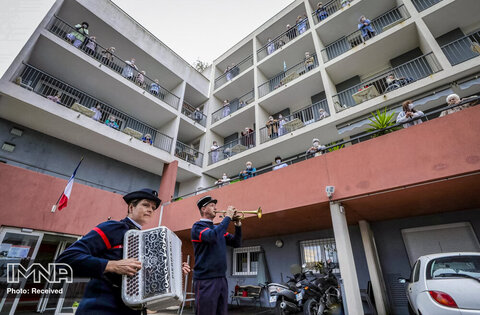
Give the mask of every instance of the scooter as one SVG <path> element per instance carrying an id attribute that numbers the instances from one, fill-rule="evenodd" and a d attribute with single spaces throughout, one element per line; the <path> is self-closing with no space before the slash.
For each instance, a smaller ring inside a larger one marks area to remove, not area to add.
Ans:
<path id="1" fill-rule="evenodd" d="M 301 268 L 295 265 L 291 268 L 295 277 L 292 278 L 288 276 L 289 280 L 285 284 L 277 283 L 271 283 L 267 285 L 268 291 L 270 295 L 269 303 L 275 303 L 275 314 L 280 315 L 291 314 L 299 312 L 302 310 L 303 293 L 298 291 L 297 287 L 301 287 L 300 282 L 306 279 L 305 273 L 301 272 Z M 300 272 L 296 272 L 298 268 L 300 268 Z"/>
<path id="2" fill-rule="evenodd" d="M 337 279 L 332 272 L 333 266 L 329 266 L 326 273 L 325 273 L 313 281 L 308 285 L 308 289 L 312 288 L 308 297 L 303 306 L 304 315 L 322 315 L 328 309 L 328 314 L 337 315 L 343 314 L 342 298 Z"/>

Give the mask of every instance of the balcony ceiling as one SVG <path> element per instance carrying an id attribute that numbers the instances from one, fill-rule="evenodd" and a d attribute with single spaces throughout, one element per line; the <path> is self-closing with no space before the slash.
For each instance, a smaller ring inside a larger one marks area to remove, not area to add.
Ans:
<path id="1" fill-rule="evenodd" d="M 32 65 L 49 74 L 65 82 L 122 111 L 155 128 L 159 128 L 176 117 L 175 109 L 152 96 L 124 78 L 119 74 L 105 67 L 98 67 L 100 63 L 52 34 L 47 32 L 47 37 L 40 36 L 29 61 Z"/>
<path id="2" fill-rule="evenodd" d="M 237 76 L 231 81 L 223 84 L 213 95 L 222 101 L 226 99 L 231 100 L 239 97 L 253 90 L 254 74 L 253 65 L 245 71 L 241 73 Z"/>
<path id="3" fill-rule="evenodd" d="M 390 60 L 419 46 L 418 33 L 415 25 L 411 20 L 407 20 L 404 24 L 398 25 L 389 30 L 378 35 L 367 41 L 365 45 L 362 44 L 341 55 L 327 63 L 326 68 L 333 82 L 337 84 L 357 75 L 361 76 L 374 73 L 383 70 L 390 65 Z"/>
<path id="4" fill-rule="evenodd" d="M 366 0 L 357 0 L 352 2 L 350 7 L 336 12 L 324 22 L 318 26 L 317 31 L 324 45 L 328 45 L 336 40 L 357 30 L 358 21 L 361 15 L 365 15 L 368 19 L 373 19 L 378 16 L 393 8 L 397 5 L 395 0 L 370 1 Z"/>
<path id="5" fill-rule="evenodd" d="M 178 133 L 178 140 L 186 144 L 188 144 L 192 141 L 204 134 L 206 129 L 201 125 L 190 118 L 182 114 L 180 116 L 180 125 Z"/>
<path id="6" fill-rule="evenodd" d="M 186 86 L 184 100 L 193 106 L 199 106 L 206 102 L 209 99 L 200 92 L 194 88 L 192 87 L 187 83 Z"/>
<path id="7" fill-rule="evenodd" d="M 233 113 L 227 117 L 223 118 L 211 128 L 211 130 L 221 136 L 226 137 L 236 132 L 240 132 L 244 130 L 244 128 L 248 126 L 253 129 L 253 125 L 255 122 L 255 109 L 253 105 L 247 105 L 247 106 Z"/>
<path id="8" fill-rule="evenodd" d="M 424 20 L 435 38 L 457 28 L 463 29 L 468 28 L 467 32 L 473 31 L 472 29 L 468 29 L 473 25 L 477 25 L 476 29 L 478 29 L 478 25 L 480 8 L 480 1 L 476 0 L 457 0 L 446 5 L 424 17 Z"/>

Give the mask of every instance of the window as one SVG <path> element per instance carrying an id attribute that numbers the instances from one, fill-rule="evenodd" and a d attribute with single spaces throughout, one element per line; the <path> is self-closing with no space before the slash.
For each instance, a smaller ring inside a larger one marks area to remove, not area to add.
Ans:
<path id="1" fill-rule="evenodd" d="M 302 241 L 300 243 L 301 256 L 302 260 L 302 265 L 307 263 L 307 270 L 311 270 L 314 272 L 319 272 L 312 267 L 318 262 L 325 262 L 330 259 L 336 266 L 333 270 L 334 273 L 339 273 L 338 264 L 338 260 L 336 246 L 334 238 L 329 238 L 325 239 L 321 239 Z"/>
<path id="2" fill-rule="evenodd" d="M 259 254 L 261 250 L 260 246 L 254 246 L 250 247 L 235 248 L 233 251 L 233 276 L 248 275 L 257 275 L 258 268 L 259 262 Z"/>

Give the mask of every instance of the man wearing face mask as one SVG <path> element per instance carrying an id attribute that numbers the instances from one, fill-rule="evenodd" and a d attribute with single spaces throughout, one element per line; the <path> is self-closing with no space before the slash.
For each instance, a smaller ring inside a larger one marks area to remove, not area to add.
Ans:
<path id="1" fill-rule="evenodd" d="M 222 178 L 218 179 L 215 183 L 215 185 L 218 185 L 220 187 L 224 187 L 222 186 L 228 185 L 231 179 L 225 174 L 227 173 L 223 173 L 223 174 Z"/>
<path id="2" fill-rule="evenodd" d="M 273 168 L 273 170 L 277 170 L 288 166 L 288 164 L 286 163 L 282 163 L 282 160 L 280 156 L 276 156 L 278 157 L 275 157 L 275 164 L 276 164 Z"/>
<path id="3" fill-rule="evenodd" d="M 325 150 L 326 147 L 325 146 L 320 144 L 319 140 L 316 138 L 315 137 L 312 141 L 312 147 L 309 148 L 306 152 L 307 155 L 315 154 L 315 156 L 318 156 L 322 154 L 322 150 Z"/>
<path id="4" fill-rule="evenodd" d="M 246 164 L 246 169 L 241 172 L 240 171 L 239 177 L 240 177 L 244 180 L 245 180 L 252 177 L 256 176 L 256 167 L 255 169 L 252 165 L 252 162 L 248 161 Z"/>

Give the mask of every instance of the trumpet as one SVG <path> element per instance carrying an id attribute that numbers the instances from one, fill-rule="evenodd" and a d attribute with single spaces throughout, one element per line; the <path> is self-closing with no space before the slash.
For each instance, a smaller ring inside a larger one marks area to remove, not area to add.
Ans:
<path id="1" fill-rule="evenodd" d="M 260 206 L 257 210 L 247 211 L 237 211 L 234 217 L 233 216 L 233 220 L 241 220 L 245 218 L 245 214 L 256 214 L 256 216 L 260 219 L 262 216 L 262 210 Z M 224 214 L 220 216 L 221 218 L 225 216 L 226 211 L 224 210 L 222 211 L 215 211 L 215 213 L 219 213 Z M 240 215 L 237 214 L 240 213 Z"/>

